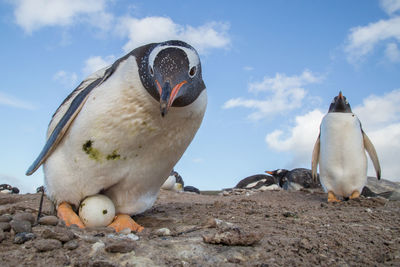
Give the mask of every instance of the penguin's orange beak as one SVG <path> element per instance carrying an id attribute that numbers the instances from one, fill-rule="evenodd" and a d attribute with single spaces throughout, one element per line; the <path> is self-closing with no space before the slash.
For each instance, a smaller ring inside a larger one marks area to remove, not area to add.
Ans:
<path id="1" fill-rule="evenodd" d="M 158 80 L 156 80 L 156 84 L 159 92 L 160 94 L 160 105 L 161 115 L 164 117 L 167 113 L 169 108 L 171 107 L 176 96 L 179 92 L 182 86 L 188 82 L 185 80 L 177 84 L 171 89 L 170 83 L 168 81 L 164 83 L 163 87 L 162 88 Z"/>
<path id="2" fill-rule="evenodd" d="M 271 171 L 265 171 L 265 173 L 267 173 L 271 175 L 273 175 L 273 172 Z"/>
<path id="3" fill-rule="evenodd" d="M 343 99 L 343 96 L 341 91 L 340 90 L 338 97 L 339 99 Z"/>

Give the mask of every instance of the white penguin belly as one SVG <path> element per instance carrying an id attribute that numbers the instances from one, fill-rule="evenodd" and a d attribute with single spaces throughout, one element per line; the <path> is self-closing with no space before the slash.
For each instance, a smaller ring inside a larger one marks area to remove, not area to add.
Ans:
<path id="1" fill-rule="evenodd" d="M 96 194 L 102 191 L 113 200 L 117 213 L 125 213 L 132 214 L 141 213 L 152 206 L 163 183 L 192 140 L 200 125 L 206 108 L 207 97 L 205 89 L 195 102 L 185 107 L 179 108 L 171 108 L 165 117 L 161 117 L 159 104 L 141 87 L 135 64 L 129 64 L 125 62 L 120 65 L 127 70 L 119 72 L 121 77 L 114 75 L 100 87 L 94 90 L 59 145 L 44 164 L 45 179 L 49 195 L 58 203 L 66 201 L 76 205 L 86 196 Z M 138 81 L 128 82 L 133 77 Z M 132 57 L 126 61 L 136 59 Z"/>
<path id="2" fill-rule="evenodd" d="M 332 191 L 337 195 L 345 197 L 349 197 L 354 190 L 358 190 L 360 193 L 366 182 L 367 176 L 367 158 L 364 150 L 363 139 L 360 122 L 356 116 L 352 113 L 328 113 L 324 118 L 321 124 L 320 149 L 320 177 L 321 183 L 326 191 Z"/>

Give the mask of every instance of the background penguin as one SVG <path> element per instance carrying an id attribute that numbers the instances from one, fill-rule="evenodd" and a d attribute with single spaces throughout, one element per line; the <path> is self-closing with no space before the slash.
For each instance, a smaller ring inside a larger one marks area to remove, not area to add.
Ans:
<path id="1" fill-rule="evenodd" d="M 277 183 L 277 180 L 273 177 L 268 175 L 262 174 L 258 174 L 256 175 L 250 176 L 243 179 L 233 188 L 248 189 L 258 189 L 264 186 L 270 186 Z"/>
<path id="2" fill-rule="evenodd" d="M 367 180 L 367 159 L 365 149 L 370 156 L 376 171 L 377 178 L 380 179 L 381 171 L 379 161 L 374 147 L 370 140 L 363 130 L 360 122 L 356 115 L 352 113 L 350 105 L 340 91 L 339 95 L 335 97 L 329 108 L 329 111 L 322 120 L 320 128 L 320 134 L 315 144 L 312 156 L 312 170 L 313 178 L 317 180 L 317 166 L 319 162 L 320 176 L 320 181 L 325 191 L 328 192 L 328 202 L 336 202 L 340 201 L 336 196 L 353 199 L 359 197 Z"/>
<path id="3" fill-rule="evenodd" d="M 179 173 L 173 170 L 172 170 L 169 176 L 161 187 L 161 189 L 174 191 L 177 192 L 182 192 L 184 189 L 184 182 L 182 178 L 179 174 Z"/>
<path id="4" fill-rule="evenodd" d="M 190 192 L 199 194 L 201 193 L 199 189 L 193 186 L 185 186 L 184 188 L 184 192 Z"/>
<path id="5" fill-rule="evenodd" d="M 279 169 L 272 171 L 265 171 L 274 176 L 277 180 L 280 186 L 285 190 L 299 190 L 303 188 L 321 188 L 321 184 L 319 182 L 319 177 L 314 183 L 311 170 L 303 168 L 295 168 L 290 171 L 285 169 Z"/>
<path id="6" fill-rule="evenodd" d="M 32 174 L 42 163 L 44 167 L 45 182 L 48 195 L 58 206 L 58 216 L 65 221 L 68 226 L 74 224 L 85 227 L 71 207 L 78 207 L 82 199 L 100 192 L 108 196 L 114 203 L 117 215 L 111 226 L 118 231 L 128 227 L 135 232 L 144 229 L 134 222 L 130 215 L 141 213 L 150 208 L 155 201 L 161 186 L 194 137 L 202 121 L 207 105 L 207 97 L 199 56 L 193 47 L 183 41 L 168 41 L 160 43 L 152 43 L 137 48 L 116 61 L 112 65 L 93 74 L 81 83 L 64 101 L 54 114 L 48 129 L 46 144 L 38 157 L 27 171 L 27 175 Z"/>
<path id="7" fill-rule="evenodd" d="M 14 187 L 8 184 L 0 184 L 0 193 L 13 194 L 19 194 L 20 191 L 19 190 L 17 187 Z"/>

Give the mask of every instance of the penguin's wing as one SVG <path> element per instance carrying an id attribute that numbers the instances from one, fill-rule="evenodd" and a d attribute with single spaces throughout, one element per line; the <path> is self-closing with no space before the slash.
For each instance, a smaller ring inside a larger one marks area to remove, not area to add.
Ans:
<path id="1" fill-rule="evenodd" d="M 312 177 L 315 183 L 316 181 L 317 183 L 318 176 L 317 171 L 317 167 L 319 162 L 320 148 L 320 133 L 315 143 L 314 148 L 312 154 Z"/>
<path id="2" fill-rule="evenodd" d="M 376 173 L 377 179 L 380 180 L 381 174 L 381 170 L 379 160 L 375 149 L 372 143 L 366 134 L 363 130 L 360 131 L 362 131 L 364 147 L 368 153 L 373 163 Z"/>
<path id="3" fill-rule="evenodd" d="M 26 175 L 32 175 L 40 166 L 50 155 L 54 150 L 62 139 L 69 127 L 84 105 L 91 91 L 103 83 L 115 70 L 119 62 L 118 61 L 108 68 L 100 70 L 87 78 L 66 98 L 54 114 L 49 126 L 48 137 L 45 145 L 40 154 L 26 172 Z"/>

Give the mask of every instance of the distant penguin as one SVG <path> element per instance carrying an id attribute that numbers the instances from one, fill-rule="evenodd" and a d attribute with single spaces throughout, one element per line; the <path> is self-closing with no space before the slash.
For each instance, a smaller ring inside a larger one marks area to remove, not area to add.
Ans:
<path id="1" fill-rule="evenodd" d="M 200 190 L 197 188 L 193 186 L 185 186 L 183 190 L 185 192 L 190 192 L 200 194 Z"/>
<path id="2" fill-rule="evenodd" d="M 277 178 L 279 184 L 284 190 L 288 190 L 292 191 L 299 190 L 303 188 L 320 188 L 321 186 L 318 178 L 316 183 L 313 181 L 311 170 L 303 168 L 295 168 L 290 171 L 285 169 L 280 169 L 273 171 L 265 171 Z"/>
<path id="3" fill-rule="evenodd" d="M 184 186 L 184 182 L 182 178 L 179 174 L 179 173 L 173 170 L 172 170 L 169 176 L 161 187 L 161 189 L 175 191 L 175 192 L 179 192 L 183 191 Z"/>
<path id="4" fill-rule="evenodd" d="M 277 180 L 273 177 L 268 175 L 262 174 L 258 174 L 256 175 L 250 176 L 241 180 L 235 187 L 235 188 L 246 189 L 256 189 L 260 188 L 264 186 L 269 186 L 277 183 Z"/>
<path id="5" fill-rule="evenodd" d="M 7 184 L 1 184 L 0 187 L 0 193 L 13 194 L 19 194 L 19 189 L 16 187 L 12 187 L 11 185 Z"/>
<path id="6" fill-rule="evenodd" d="M 373 163 L 376 173 L 377 178 L 380 179 L 381 174 L 381 170 L 377 154 L 372 143 L 363 130 L 360 122 L 356 115 L 353 113 L 349 104 L 345 97 L 339 91 L 339 95 L 335 97 L 330 106 L 329 111 L 322 120 L 320 128 L 320 133 L 314 147 L 312 157 L 312 174 L 314 179 L 317 179 L 317 166 L 319 162 L 320 180 L 324 189 L 328 194 L 328 202 L 339 202 L 338 196 L 340 197 L 353 199 L 359 197 L 367 180 L 367 159 L 365 151 L 367 151 Z"/>

